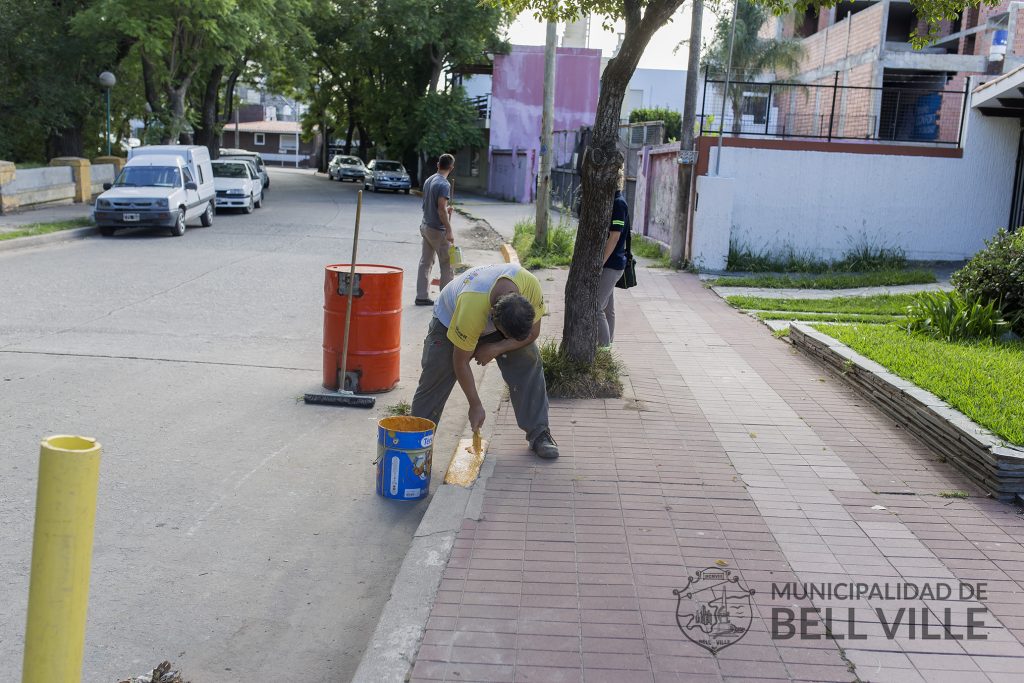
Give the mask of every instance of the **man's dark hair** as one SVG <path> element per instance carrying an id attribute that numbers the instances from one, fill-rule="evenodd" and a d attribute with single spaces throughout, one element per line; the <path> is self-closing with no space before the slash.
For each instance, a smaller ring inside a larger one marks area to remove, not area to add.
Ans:
<path id="1" fill-rule="evenodd" d="M 498 299 L 493 308 L 493 318 L 496 324 L 500 326 L 503 331 L 518 341 L 524 341 L 529 335 L 534 323 L 535 311 L 533 306 L 522 294 L 510 293 L 502 296 Z"/>
<path id="2" fill-rule="evenodd" d="M 437 163 L 439 170 L 447 170 L 451 169 L 454 165 L 455 160 L 452 154 L 445 153 L 440 156 Z"/>

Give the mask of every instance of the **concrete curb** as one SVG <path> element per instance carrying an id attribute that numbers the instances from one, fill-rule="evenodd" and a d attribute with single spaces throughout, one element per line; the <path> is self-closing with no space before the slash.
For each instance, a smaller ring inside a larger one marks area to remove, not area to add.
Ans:
<path id="1" fill-rule="evenodd" d="M 493 457 L 485 457 L 478 479 L 470 488 L 446 484 L 438 486 L 415 534 L 397 575 L 373 635 L 366 647 L 352 682 L 357 683 L 403 683 L 407 681 L 418 651 L 443 573 L 452 552 L 457 534 L 465 519 L 479 520 L 482 513 L 482 503 L 487 480 L 494 470 L 495 463 Z M 487 367 L 481 381 L 480 392 L 485 404 L 500 405 L 503 382 L 499 372 Z M 488 430 L 487 439 L 494 430 Z"/>
<path id="2" fill-rule="evenodd" d="M 880 410 L 950 463 L 981 489 L 999 500 L 1010 501 L 1024 495 L 1024 449 L 1008 444 L 933 394 L 896 375 L 883 366 L 806 323 L 791 323 L 789 339 L 795 347 L 836 373 Z"/>
<path id="3" fill-rule="evenodd" d="M 86 238 L 99 234 L 97 226 L 69 229 L 42 235 L 17 238 L 0 241 L 0 252 L 10 251 L 18 249 L 44 245 L 59 242 Z"/>
<path id="4" fill-rule="evenodd" d="M 519 264 L 520 262 L 517 252 L 511 245 L 506 243 L 502 245 L 501 250 L 502 255 L 506 263 L 512 263 Z"/>

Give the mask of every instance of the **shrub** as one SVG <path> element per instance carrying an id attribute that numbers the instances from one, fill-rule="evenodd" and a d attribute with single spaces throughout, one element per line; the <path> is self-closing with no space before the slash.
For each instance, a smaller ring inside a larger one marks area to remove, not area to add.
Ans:
<path id="1" fill-rule="evenodd" d="M 598 348 L 593 364 L 578 364 L 571 361 L 562 354 L 557 340 L 549 338 L 541 342 L 540 349 L 548 395 L 554 398 L 621 398 L 623 388 L 621 380 L 622 364 L 609 348 Z"/>
<path id="2" fill-rule="evenodd" d="M 655 121 L 659 120 L 665 123 L 663 138 L 663 142 L 667 142 L 680 139 L 681 131 L 681 114 L 679 112 L 665 108 L 651 108 L 649 109 L 635 109 L 630 112 L 629 119 L 629 123 L 634 123 Z"/>
<path id="3" fill-rule="evenodd" d="M 775 251 L 764 250 L 756 252 L 748 245 L 731 241 L 727 261 L 727 271 L 787 273 L 870 272 L 903 270 L 907 265 L 907 259 L 902 249 L 873 245 L 865 242 L 850 248 L 840 260 L 830 261 L 814 256 L 812 252 L 796 250 L 791 244 Z"/>
<path id="4" fill-rule="evenodd" d="M 960 270 L 953 275 L 952 284 L 966 296 L 977 297 L 986 302 L 995 302 L 1000 309 L 1004 318 L 1010 322 L 1017 333 L 1024 336 L 1024 229 L 1012 234 L 1002 228 L 993 239 L 986 241 L 986 248 L 980 251 Z"/>
<path id="5" fill-rule="evenodd" d="M 907 309 L 909 318 L 908 329 L 915 332 L 921 332 L 938 339 L 950 342 L 997 338 L 1009 329 L 1009 325 L 1003 318 L 995 301 L 984 303 L 976 297 L 966 297 L 958 292 L 927 292 L 919 295 Z"/>

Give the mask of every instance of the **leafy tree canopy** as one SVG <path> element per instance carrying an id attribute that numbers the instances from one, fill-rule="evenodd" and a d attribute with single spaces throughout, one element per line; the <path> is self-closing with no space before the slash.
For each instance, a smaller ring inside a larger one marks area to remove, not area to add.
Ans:
<path id="1" fill-rule="evenodd" d="M 362 0 L 340 3 L 318 0 L 314 6 L 315 21 L 311 24 L 315 45 L 308 67 L 308 84 L 300 90 L 317 103 L 311 117 L 328 120 L 328 126 L 346 127 L 348 138 L 357 129 L 365 151 L 368 137 L 378 146 L 378 152 L 403 161 L 411 171 L 418 165 L 416 161 L 481 140 L 474 113 L 465 103 L 462 92 L 442 87 L 442 73 L 450 67 L 483 62 L 488 54 L 507 49 L 500 35 L 508 16 L 498 7 L 480 4 L 477 0 L 383 0 L 376 2 Z"/>

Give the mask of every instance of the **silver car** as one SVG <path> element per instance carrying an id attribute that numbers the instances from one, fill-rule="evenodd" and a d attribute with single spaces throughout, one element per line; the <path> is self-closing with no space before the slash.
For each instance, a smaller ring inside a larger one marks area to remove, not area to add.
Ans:
<path id="1" fill-rule="evenodd" d="M 364 190 L 371 189 L 376 192 L 380 189 L 387 189 L 395 192 L 404 191 L 406 195 L 410 193 L 411 183 L 409 174 L 400 162 L 388 160 L 372 160 L 367 166 L 363 179 Z"/>
<path id="2" fill-rule="evenodd" d="M 347 155 L 335 155 L 330 162 L 328 169 L 328 175 L 333 180 L 358 182 L 363 181 L 365 175 L 366 167 L 358 157 Z"/>
<path id="3" fill-rule="evenodd" d="M 229 160 L 244 159 L 254 164 L 262 180 L 263 189 L 269 189 L 270 183 L 270 179 L 269 174 L 259 153 L 242 149 L 230 148 L 221 148 L 219 158 Z"/>

